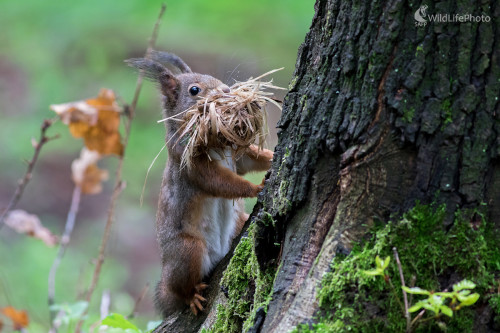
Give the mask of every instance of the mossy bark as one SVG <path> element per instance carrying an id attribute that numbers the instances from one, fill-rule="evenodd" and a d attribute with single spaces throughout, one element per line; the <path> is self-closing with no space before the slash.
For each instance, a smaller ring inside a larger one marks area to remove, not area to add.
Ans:
<path id="1" fill-rule="evenodd" d="M 447 204 L 445 224 L 452 224 L 455 210 L 487 204 L 487 218 L 500 228 L 499 122 L 500 62 L 500 3 L 493 1 L 444 1 L 428 4 L 427 13 L 488 15 L 491 22 L 471 23 L 441 23 L 428 21 L 425 26 L 415 26 L 414 12 L 424 3 L 417 1 L 350 1 L 318 0 L 316 4 L 316 13 L 306 40 L 299 51 L 297 66 L 278 126 L 281 130 L 270 177 L 261 200 L 262 206 L 256 217 L 269 214 L 276 224 L 257 223 L 256 253 L 261 266 L 273 265 L 278 259 L 281 264 L 274 286 L 274 291 L 261 332 L 287 332 L 300 323 L 311 321 L 318 308 L 316 293 L 322 278 L 336 254 L 349 252 L 353 243 L 363 240 L 374 218 L 384 221 L 413 207 L 416 200 Z"/>
<path id="2" fill-rule="evenodd" d="M 415 202 L 445 204 L 446 210 L 444 225 L 451 225 L 457 210 L 486 204 L 486 219 L 500 229 L 500 136 L 499 106 L 500 84 L 500 1 L 444 1 L 427 3 L 427 14 L 469 14 L 490 16 L 490 22 L 462 23 L 441 23 L 428 20 L 425 26 L 415 26 L 414 12 L 424 3 L 420 1 L 388 0 L 359 1 L 317 0 L 311 28 L 299 52 L 296 68 L 278 127 L 280 133 L 269 178 L 252 216 L 255 224 L 254 252 L 262 271 L 277 270 L 267 312 L 261 311 L 251 332 L 288 332 L 301 323 L 313 322 L 318 309 L 317 294 L 321 280 L 336 255 L 349 253 L 354 244 L 365 239 L 374 220 L 387 221 L 414 206 Z M 478 313 L 478 323 L 490 322 Z M 478 331 L 487 331 L 486 326 L 477 324 Z M 216 313 L 213 306 L 209 317 Z"/>

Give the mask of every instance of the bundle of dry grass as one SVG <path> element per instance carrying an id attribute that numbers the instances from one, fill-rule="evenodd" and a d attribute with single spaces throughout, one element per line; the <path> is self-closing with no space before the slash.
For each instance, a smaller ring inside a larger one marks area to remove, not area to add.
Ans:
<path id="1" fill-rule="evenodd" d="M 190 167 L 193 158 L 202 154 L 208 154 L 209 149 L 232 147 L 236 155 L 252 144 L 258 144 L 262 149 L 267 133 L 266 111 L 265 107 L 267 102 L 271 102 L 281 109 L 281 105 L 270 97 L 274 94 L 265 89 L 284 89 L 272 85 L 272 81 L 264 82 L 258 80 L 283 68 L 280 68 L 266 73 L 256 78 L 252 78 L 244 82 L 238 82 L 230 87 L 230 92 L 214 91 L 206 96 L 201 97 L 193 107 L 183 112 L 182 124 L 179 130 L 181 140 L 188 140 L 182 158 L 181 165 Z"/>

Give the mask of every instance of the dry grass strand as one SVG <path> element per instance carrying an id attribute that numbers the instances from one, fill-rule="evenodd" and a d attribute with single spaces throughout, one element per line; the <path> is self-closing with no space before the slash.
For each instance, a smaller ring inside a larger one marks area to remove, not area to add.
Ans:
<path id="1" fill-rule="evenodd" d="M 267 102 L 274 104 L 281 110 L 281 105 L 272 98 L 273 94 L 265 89 L 283 89 L 272 84 L 272 80 L 265 83 L 258 80 L 283 68 L 279 68 L 268 72 L 256 78 L 252 78 L 244 82 L 236 82 L 231 88 L 229 93 L 215 90 L 206 96 L 200 98 L 194 106 L 182 112 L 182 124 L 179 130 L 178 141 L 186 142 L 180 165 L 190 167 L 194 158 L 203 154 L 207 154 L 210 149 L 224 148 L 228 146 L 233 148 L 237 155 L 252 144 L 257 144 L 262 149 L 267 133 L 267 116 L 265 108 Z M 179 121 L 179 118 L 172 118 Z"/>

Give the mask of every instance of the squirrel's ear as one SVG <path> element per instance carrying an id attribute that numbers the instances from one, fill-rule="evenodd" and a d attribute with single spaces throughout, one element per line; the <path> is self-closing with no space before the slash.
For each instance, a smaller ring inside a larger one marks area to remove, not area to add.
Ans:
<path id="1" fill-rule="evenodd" d="M 168 69 L 161 64 L 153 60 L 145 58 L 133 58 L 124 61 L 130 66 L 136 68 L 142 71 L 144 76 L 149 79 L 160 84 L 160 88 L 162 93 L 170 99 L 175 100 L 177 99 L 178 91 L 180 84 L 173 73 Z"/>
<path id="2" fill-rule="evenodd" d="M 192 73 L 192 71 L 188 65 L 177 55 L 170 53 L 153 50 L 149 52 L 148 57 L 164 66 L 175 67 L 173 70 L 175 73 L 175 69 L 177 69 L 182 73 Z"/>

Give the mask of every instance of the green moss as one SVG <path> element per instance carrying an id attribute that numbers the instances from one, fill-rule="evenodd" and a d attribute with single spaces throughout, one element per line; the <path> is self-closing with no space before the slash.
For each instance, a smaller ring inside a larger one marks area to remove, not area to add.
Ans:
<path id="1" fill-rule="evenodd" d="M 286 147 L 285 152 L 283 159 L 283 163 L 290 155 L 290 151 L 288 147 Z"/>
<path id="2" fill-rule="evenodd" d="M 259 221 L 265 226 L 270 226 L 275 227 L 276 223 L 277 222 L 273 219 L 272 215 L 267 212 L 264 211 L 263 216 L 263 218 Z"/>
<path id="3" fill-rule="evenodd" d="M 420 54 L 418 53 L 423 53 L 424 49 L 422 44 L 421 44 L 417 46 L 415 53 L 415 57 L 416 57 Z"/>
<path id="4" fill-rule="evenodd" d="M 489 300 L 489 304 L 495 314 L 494 320 L 496 327 L 500 327 L 500 291 L 498 291 L 497 294 L 493 295 Z"/>
<path id="5" fill-rule="evenodd" d="M 446 125 L 452 122 L 453 121 L 452 116 L 452 111 L 450 98 L 449 100 L 448 98 L 444 100 L 443 101 L 441 105 L 442 115 L 444 119 L 444 125 Z"/>
<path id="6" fill-rule="evenodd" d="M 292 79 L 292 80 L 289 85 L 288 90 L 292 90 L 295 86 L 297 81 L 297 76 L 294 76 Z"/>
<path id="7" fill-rule="evenodd" d="M 204 330 L 205 333 L 212 332 L 216 333 L 229 332 L 243 332 L 248 330 L 253 324 L 257 310 L 262 307 L 266 309 L 271 297 L 272 286 L 275 272 L 271 267 L 266 273 L 261 271 L 256 258 L 253 246 L 254 232 L 254 223 L 249 228 L 247 237 L 243 237 L 238 245 L 221 281 L 221 285 L 227 292 L 228 299 L 226 304 L 219 304 L 217 308 L 217 318 L 213 326 L 210 330 Z"/>
<path id="8" fill-rule="evenodd" d="M 500 309 L 500 297 L 490 295 L 492 286 L 496 286 L 495 276 L 500 270 L 500 250 L 497 245 L 498 237 L 478 210 L 458 211 L 453 225 L 447 232 L 442 225 L 447 211 L 445 205 L 437 207 L 418 204 L 408 212 L 396 223 L 390 222 L 374 231 L 372 239 L 364 244 L 355 246 L 347 257 L 337 256 L 332 262 L 331 271 L 325 274 L 318 296 L 320 308 L 315 324 L 298 326 L 294 332 L 404 332 L 406 328 L 405 318 L 400 305 L 383 278 L 367 276 L 362 271 L 372 269 L 375 256 L 385 257 L 392 256 L 392 248 L 396 247 L 399 253 L 405 278 L 408 284 L 415 275 L 417 286 L 429 290 L 442 290 L 464 278 L 474 281 L 477 285 L 476 291 L 482 296 L 476 306 L 483 306 L 488 299 L 496 314 Z M 450 332 L 470 332 L 474 321 L 474 307 L 459 309 L 452 318 L 440 318 L 446 325 Z M 402 301 L 398 269 L 393 259 L 386 271 L 391 278 L 400 299 Z M 432 319 L 418 326 L 416 332 L 438 331 L 437 320 Z M 412 305 L 420 298 L 416 296 L 412 299 Z"/>
<path id="9" fill-rule="evenodd" d="M 406 108 L 404 109 L 403 118 L 404 122 L 406 123 L 410 123 L 413 121 L 415 113 L 415 107 L 412 107 L 408 109 Z"/>
<path id="10" fill-rule="evenodd" d="M 280 215 L 285 215 L 286 212 L 291 209 L 291 203 L 289 199 L 288 199 L 286 195 L 287 192 L 288 182 L 284 180 L 280 183 L 279 191 L 279 195 L 277 197 L 273 198 L 273 206 L 277 211 Z"/>
<path id="11" fill-rule="evenodd" d="M 280 215 L 285 215 L 286 212 L 291 209 L 291 203 L 287 196 L 287 193 L 289 184 L 287 180 L 282 180 L 280 184 L 278 194 L 277 196 L 273 197 L 273 204 L 272 206 L 277 210 Z"/>

